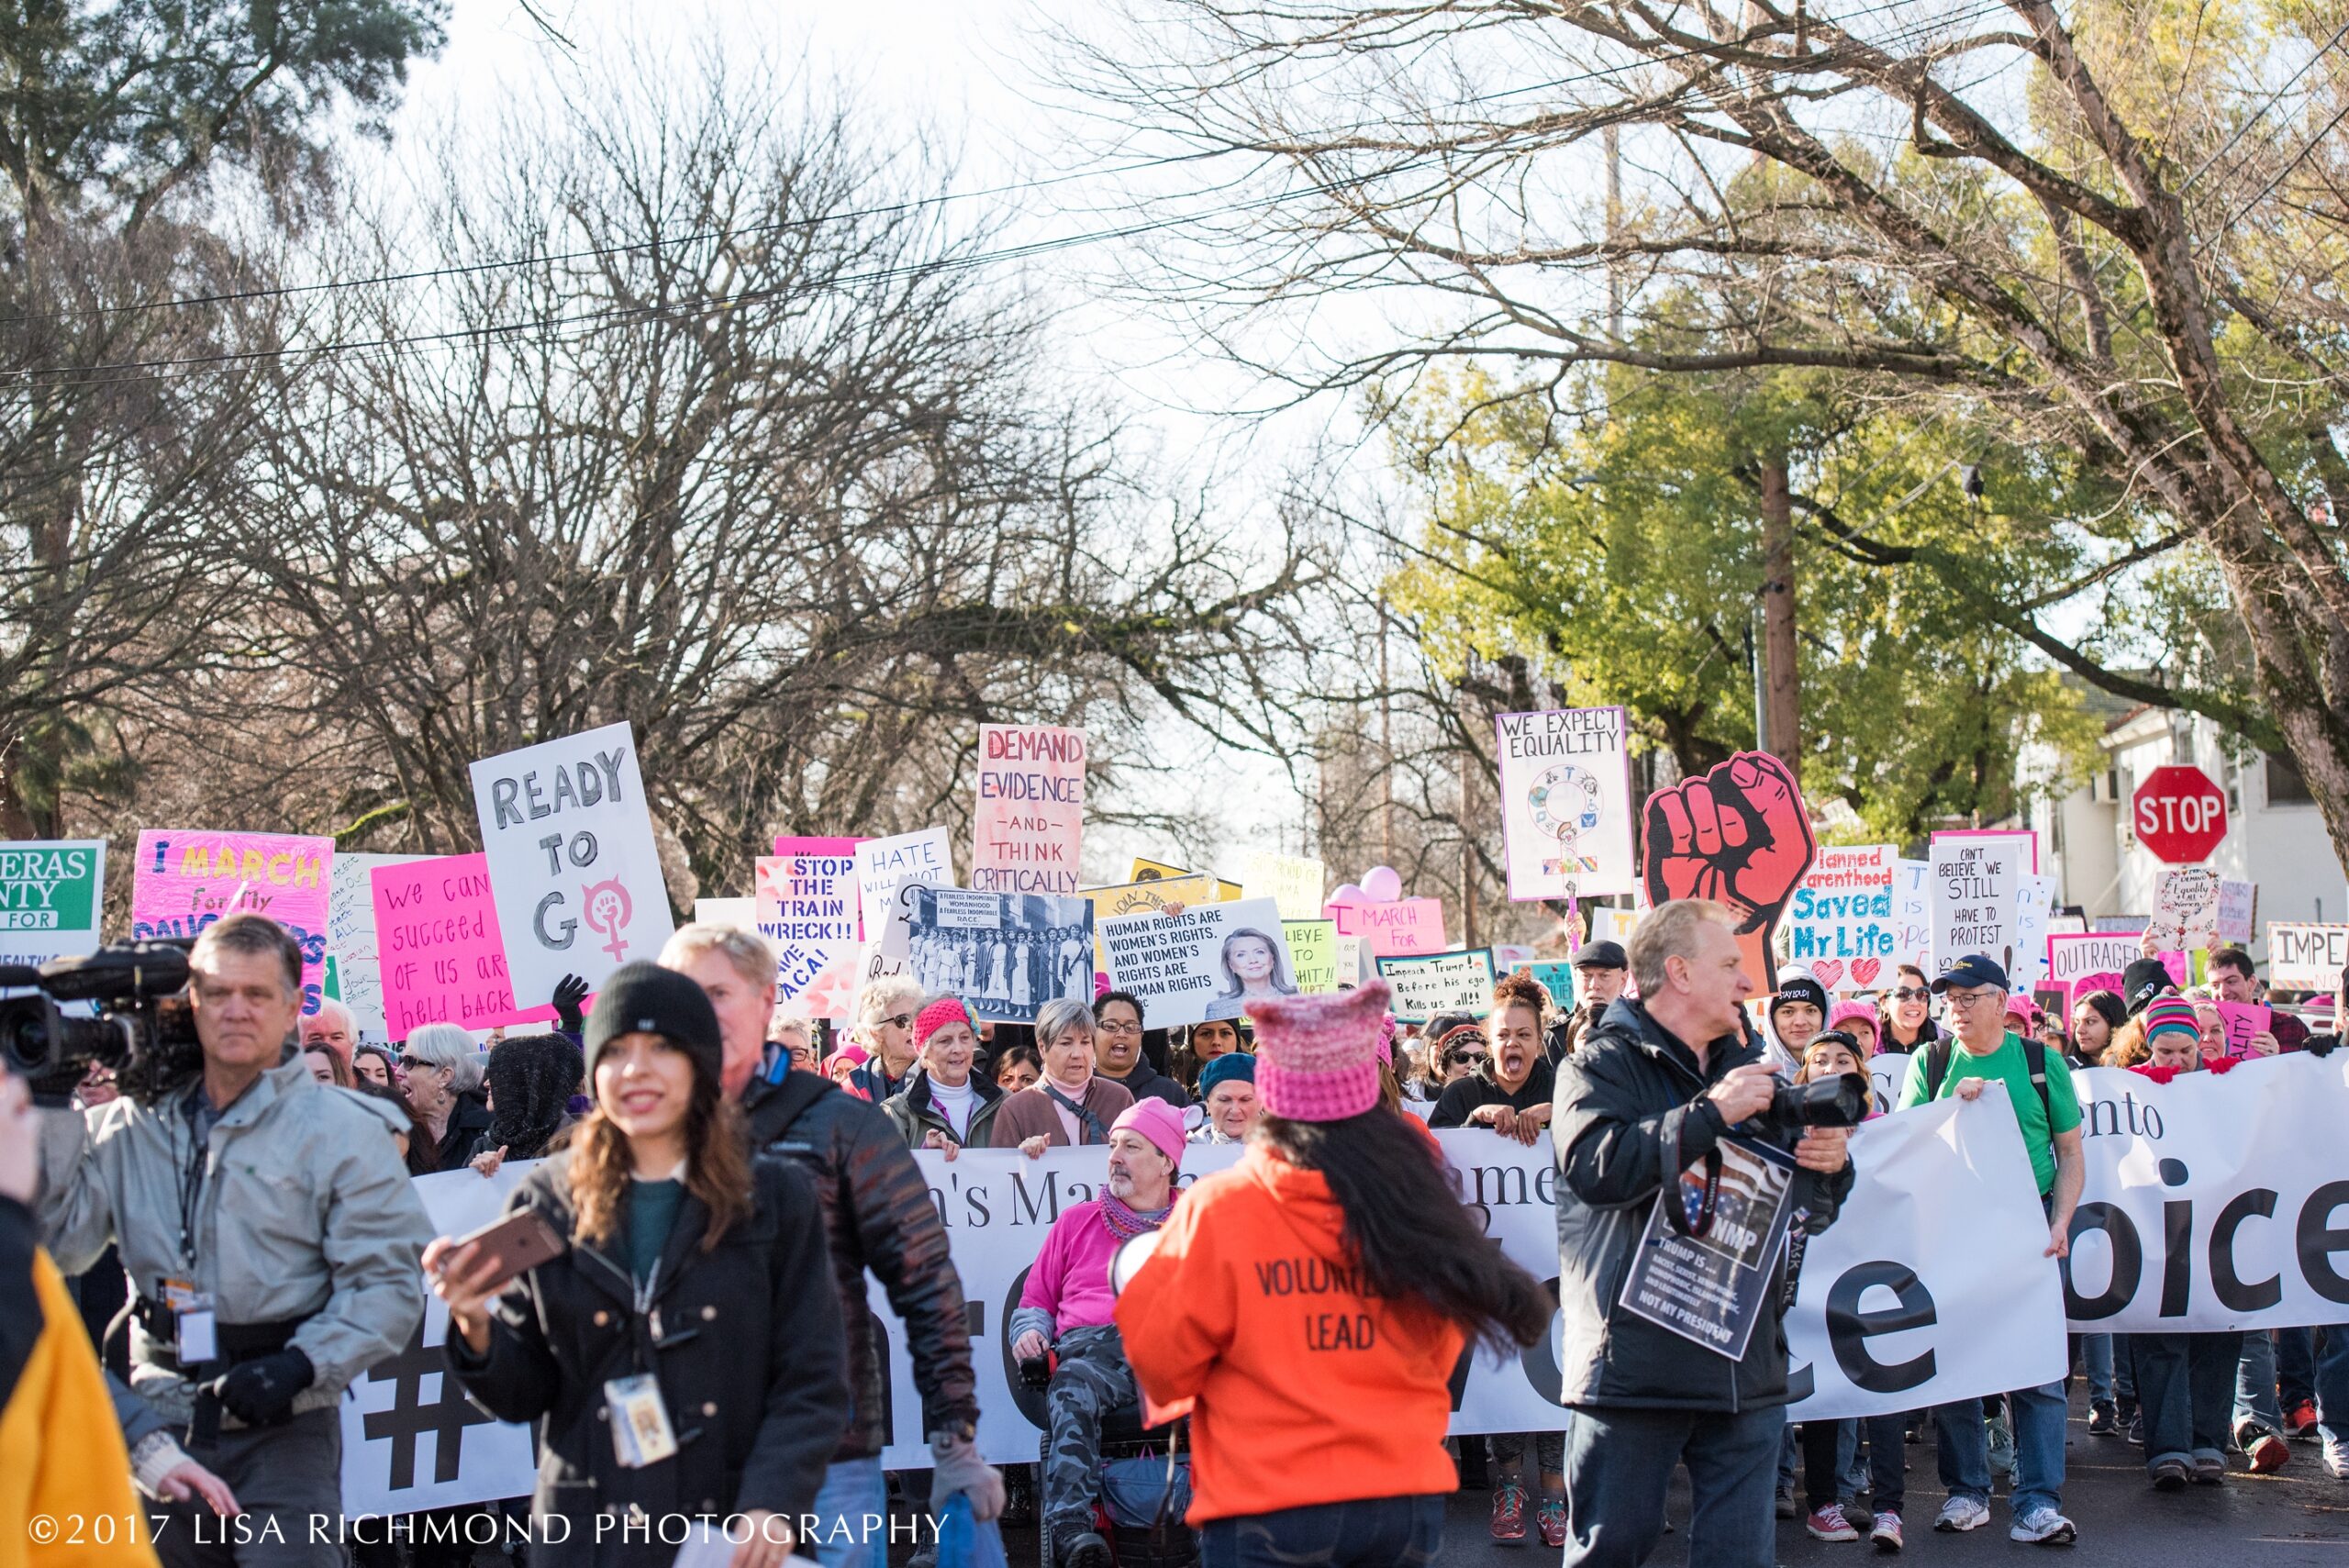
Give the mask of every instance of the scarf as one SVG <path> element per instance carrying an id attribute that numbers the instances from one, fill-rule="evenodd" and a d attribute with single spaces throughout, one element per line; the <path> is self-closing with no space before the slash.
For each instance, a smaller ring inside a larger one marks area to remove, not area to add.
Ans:
<path id="1" fill-rule="evenodd" d="M 1101 1215 L 1113 1238 L 1121 1242 L 1161 1229 L 1170 1215 L 1173 1206 L 1172 1196 L 1166 1206 L 1155 1211 L 1137 1211 L 1112 1194 L 1105 1192 L 1102 1198 Z"/>

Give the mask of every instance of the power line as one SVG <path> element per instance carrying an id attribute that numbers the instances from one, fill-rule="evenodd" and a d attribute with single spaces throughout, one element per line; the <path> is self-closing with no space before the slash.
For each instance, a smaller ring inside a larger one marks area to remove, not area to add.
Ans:
<path id="1" fill-rule="evenodd" d="M 2258 109 L 2237 128 L 2221 147 L 2206 158 L 2180 186 L 2178 195 L 2182 197 L 2207 171 L 2237 144 L 2319 61 L 2349 36 L 2349 23 L 2345 23 L 2328 41 L 2319 49 L 2281 85 L 2264 98 Z"/>

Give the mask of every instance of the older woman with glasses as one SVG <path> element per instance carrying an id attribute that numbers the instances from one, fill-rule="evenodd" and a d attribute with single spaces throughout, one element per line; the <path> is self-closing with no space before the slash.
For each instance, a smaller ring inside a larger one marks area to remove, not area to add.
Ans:
<path id="1" fill-rule="evenodd" d="M 1006 1096 L 996 1110 L 990 1131 L 990 1147 L 1017 1148 L 1033 1159 L 1049 1147 L 1107 1144 L 1110 1127 L 1135 1102 L 1129 1091 L 1096 1073 L 1094 1021 L 1091 1009 L 1081 1001 L 1057 997 L 1040 1009 L 1034 1029 L 1042 1060 L 1042 1074 L 1034 1086 Z"/>
<path id="2" fill-rule="evenodd" d="M 912 1029 L 926 996 L 920 985 L 908 975 L 891 975 L 874 980 L 859 995 L 853 1040 L 870 1053 L 866 1062 L 851 1075 L 850 1088 L 877 1106 L 906 1088 L 918 1053 Z"/>
<path id="3" fill-rule="evenodd" d="M 417 1134 L 412 1134 L 411 1165 L 434 1173 L 464 1168 L 478 1137 L 489 1129 L 492 1118 L 481 1092 L 484 1064 L 468 1031 L 454 1024 L 438 1023 L 419 1027 L 405 1040 L 399 1059 L 404 1092 L 422 1134 L 429 1135 L 430 1151 L 421 1149 Z"/>

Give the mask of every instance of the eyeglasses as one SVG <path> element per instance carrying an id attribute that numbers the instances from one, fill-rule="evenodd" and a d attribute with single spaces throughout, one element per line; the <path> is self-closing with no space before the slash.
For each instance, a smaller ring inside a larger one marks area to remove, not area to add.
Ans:
<path id="1" fill-rule="evenodd" d="M 433 1065 L 425 1059 L 412 1055 L 404 1054 L 397 1059 L 397 1064 L 403 1072 L 410 1072 Z"/>
<path id="2" fill-rule="evenodd" d="M 1902 985 L 1893 989 L 1891 995 L 1894 998 L 1904 1001 L 1909 1000 L 1930 999 L 1931 993 L 1929 988 L 1923 987 Z"/>
<path id="3" fill-rule="evenodd" d="M 1953 989 L 1945 993 L 1946 998 L 1953 1006 L 1966 1010 L 1984 1003 L 1997 1002 L 2003 1006 L 2007 999 L 2005 993 L 1989 989 L 1971 991 Z"/>
<path id="4" fill-rule="evenodd" d="M 902 1029 L 909 1028 L 917 1016 L 912 1013 L 901 1013 L 885 1018 L 882 1021 L 894 1028 Z"/>
<path id="5" fill-rule="evenodd" d="M 1122 1022 L 1115 1023 L 1102 1021 L 1096 1024 L 1097 1034 L 1121 1036 L 1137 1035 L 1143 1031 L 1140 1023 Z"/>
<path id="6" fill-rule="evenodd" d="M 1487 1060 L 1488 1053 L 1484 1051 L 1456 1051 L 1446 1054 L 1446 1064 L 1473 1065 Z"/>

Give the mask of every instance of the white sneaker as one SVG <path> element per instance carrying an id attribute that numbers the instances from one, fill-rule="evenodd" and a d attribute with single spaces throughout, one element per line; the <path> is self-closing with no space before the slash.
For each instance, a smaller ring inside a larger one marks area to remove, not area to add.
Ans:
<path id="1" fill-rule="evenodd" d="M 1976 1530 L 1990 1521 L 1990 1511 L 1986 1502 L 1967 1496 L 1953 1495 L 1947 1498 L 1939 1512 L 1933 1527 L 1935 1530 L 1943 1532 L 1959 1532 Z"/>
<path id="2" fill-rule="evenodd" d="M 2070 1545 L 2076 1540 L 2076 1530 L 2074 1523 L 2053 1507 L 2043 1506 L 2027 1515 L 2017 1518 L 2010 1529 L 2010 1540 L 2021 1542 L 2054 1545 Z"/>
<path id="3" fill-rule="evenodd" d="M 2349 1479 L 2349 1451 L 2344 1451 L 2343 1447 L 2328 1439 L 2323 1440 L 2322 1462 L 2328 1475 L 2336 1479 Z"/>

